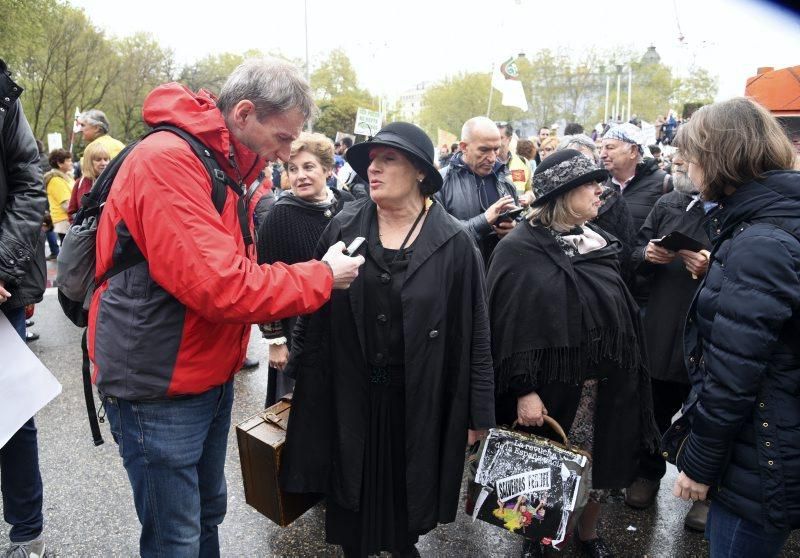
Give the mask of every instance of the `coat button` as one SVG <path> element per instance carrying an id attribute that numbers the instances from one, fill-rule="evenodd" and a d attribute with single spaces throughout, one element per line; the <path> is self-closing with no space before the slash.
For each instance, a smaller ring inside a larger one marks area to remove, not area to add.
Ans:
<path id="1" fill-rule="evenodd" d="M 761 425 L 765 428 L 769 427 L 768 426 L 768 422 L 765 422 Z"/>
<path id="2" fill-rule="evenodd" d="M 764 408 L 765 407 L 765 403 L 761 402 L 760 401 L 759 406 L 760 408 Z"/>
<path id="3" fill-rule="evenodd" d="M 382 324 L 383 324 L 387 323 L 388 319 L 386 315 L 384 314 L 379 314 L 377 317 L 377 321 Z"/>
<path id="4" fill-rule="evenodd" d="M 689 358 L 689 362 L 693 364 L 695 363 L 695 358 L 696 357 L 692 356 Z"/>
<path id="5" fill-rule="evenodd" d="M 383 362 L 384 358 L 384 357 L 383 353 L 376 353 L 375 357 L 376 359 L 379 363 Z"/>
<path id="6" fill-rule="evenodd" d="M 434 339 L 438 337 L 439 333 L 438 330 L 434 329 L 430 331 L 428 335 L 430 339 Z"/>
<path id="7" fill-rule="evenodd" d="M 767 441 L 766 443 L 765 441 L 765 446 L 767 447 L 771 447 L 771 442 Z"/>
<path id="8" fill-rule="evenodd" d="M 383 284 L 387 284 L 390 282 L 391 278 L 390 274 L 386 273 L 382 273 L 379 277 L 379 281 Z"/>
<path id="9" fill-rule="evenodd" d="M 669 453 L 666 451 L 665 450 L 662 454 L 663 458 L 666 459 L 669 457 Z"/>
<path id="10" fill-rule="evenodd" d="M 768 465 L 772 466 L 774 464 L 773 460 L 769 460 L 768 463 Z"/>

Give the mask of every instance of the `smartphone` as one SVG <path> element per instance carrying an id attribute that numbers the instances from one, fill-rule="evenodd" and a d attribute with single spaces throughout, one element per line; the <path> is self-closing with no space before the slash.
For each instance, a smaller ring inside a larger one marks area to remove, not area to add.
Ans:
<path id="1" fill-rule="evenodd" d="M 516 208 L 504 212 L 499 215 L 495 223 L 495 224 L 500 223 L 506 221 L 511 221 L 517 218 L 526 208 Z"/>
<path id="2" fill-rule="evenodd" d="M 350 256 L 354 256 L 364 242 L 365 241 L 365 237 L 358 236 L 346 248 L 344 253 Z"/>

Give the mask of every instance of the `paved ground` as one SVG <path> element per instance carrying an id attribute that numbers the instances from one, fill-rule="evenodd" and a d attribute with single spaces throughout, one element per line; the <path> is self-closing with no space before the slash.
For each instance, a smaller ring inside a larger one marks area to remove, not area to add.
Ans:
<path id="1" fill-rule="evenodd" d="M 37 416 L 40 435 L 41 468 L 44 480 L 46 536 L 53 555 L 62 557 L 137 556 L 138 525 L 126 476 L 106 424 L 102 425 L 106 443 L 95 448 L 91 441 L 81 387 L 79 332 L 61 313 L 54 293 L 49 293 L 38 307 L 32 330 L 41 334 L 41 339 L 29 345 L 63 384 L 63 393 Z M 337 548 L 323 544 L 323 509 L 319 505 L 289 527 L 281 529 L 244 503 L 239 460 L 234 433 L 230 435 L 227 465 L 230 509 L 221 529 L 222 556 L 339 556 Z M 646 512 L 634 511 L 622 505 L 609 505 L 601 522 L 601 531 L 621 556 L 698 557 L 707 555 L 707 546 L 701 535 L 684 530 L 682 520 L 688 505 L 673 498 L 669 493 L 676 473 L 673 468 L 663 483 L 656 508 Z M 470 557 L 518 556 L 521 543 L 516 537 L 479 522 L 473 524 L 461 513 L 456 523 L 435 530 L 420 541 L 419 548 L 422 556 Z M 232 419 L 235 424 L 257 412 L 263 403 L 266 386 L 266 370 L 263 366 L 255 371 L 239 373 Z M 253 335 L 250 354 L 264 360 L 267 348 Z M 800 556 L 800 537 L 795 533 L 786 549 L 785 556 Z M 573 548 L 562 554 L 567 557 L 579 555 Z"/>

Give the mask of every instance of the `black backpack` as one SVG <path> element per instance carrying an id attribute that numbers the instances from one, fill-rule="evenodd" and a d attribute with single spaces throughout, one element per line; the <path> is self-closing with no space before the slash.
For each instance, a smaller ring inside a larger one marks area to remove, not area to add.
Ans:
<path id="1" fill-rule="evenodd" d="M 218 213 L 222 214 L 229 186 L 238 194 L 237 211 L 245 243 L 248 247 L 254 243 L 248 222 L 249 201 L 256 189 L 257 183 L 247 192 L 221 169 L 212 152 L 193 135 L 175 126 L 161 124 L 156 126 L 137 141 L 126 146 L 109 164 L 96 180 L 89 193 L 83 197 L 82 203 L 64 240 L 57 261 L 58 300 L 66 316 L 78 327 L 88 326 L 88 311 L 94 289 L 113 276 L 144 261 L 144 256 L 133 242 L 130 250 L 115 256 L 113 267 L 95 282 L 96 246 L 96 233 L 102 212 L 118 171 L 127 157 L 144 138 L 159 132 L 171 132 L 184 140 L 207 169 L 212 182 L 211 199 Z M 91 383 L 90 364 L 87 346 L 87 333 L 85 329 L 82 337 L 84 394 L 95 446 L 103 443 L 98 424 Z"/>

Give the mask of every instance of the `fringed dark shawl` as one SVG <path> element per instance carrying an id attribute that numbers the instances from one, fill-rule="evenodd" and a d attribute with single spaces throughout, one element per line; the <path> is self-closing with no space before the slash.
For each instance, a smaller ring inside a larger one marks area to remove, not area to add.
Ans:
<path id="1" fill-rule="evenodd" d="M 620 276 L 618 257 L 621 247 L 619 241 L 592 224 L 586 226 L 606 238 L 607 246 L 582 255 L 566 256 L 549 229 L 524 222 L 519 224 L 497 247 L 491 259 L 487 278 L 491 323 L 493 355 L 498 396 L 512 404 L 516 397 L 531 391 L 544 392 L 551 385 L 578 386 L 588 378 L 600 378 L 608 386 L 627 386 L 628 395 L 617 394 L 626 401 L 617 400 L 615 413 L 630 414 L 642 444 L 653 447 L 658 435 L 652 416 L 652 398 L 645 349 L 639 340 L 643 339 L 637 305 Z M 568 417 L 562 425 L 567 430 L 573 417 Z M 544 401 L 548 409 L 560 403 Z"/>
<path id="2" fill-rule="evenodd" d="M 488 284 L 492 323 L 494 361 L 500 394 L 507 389 L 512 378 L 524 374 L 533 388 L 554 381 L 577 385 L 608 361 L 625 371 L 633 372 L 638 370 L 644 359 L 638 341 L 638 308 L 620 277 L 617 256 L 621 248 L 619 242 L 595 228 L 610 243 L 605 247 L 585 254 L 568 257 L 557 244 L 549 230 L 524 223 L 505 239 L 492 258 L 488 276 Z"/>

